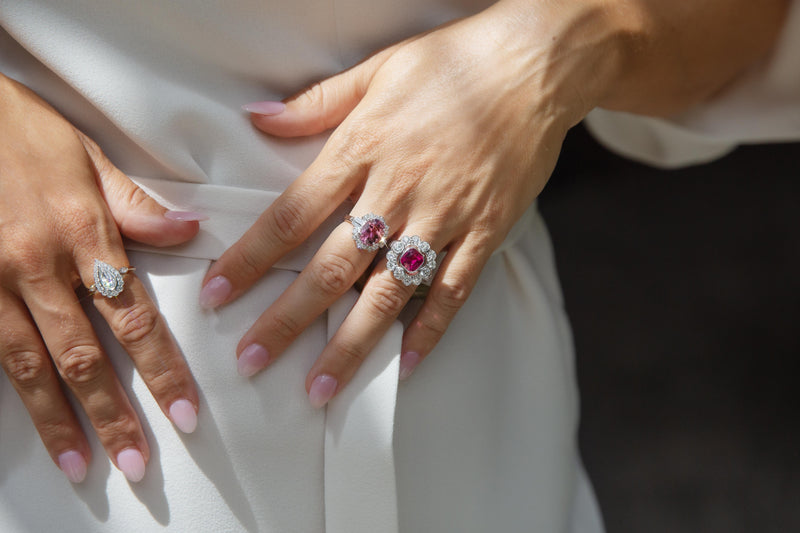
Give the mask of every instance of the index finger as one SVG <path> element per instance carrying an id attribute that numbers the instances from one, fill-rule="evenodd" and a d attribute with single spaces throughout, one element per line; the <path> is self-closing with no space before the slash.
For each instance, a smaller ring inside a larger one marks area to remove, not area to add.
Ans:
<path id="1" fill-rule="evenodd" d="M 343 158 L 332 157 L 325 153 L 336 149 L 329 148 L 331 140 L 313 164 L 299 177 L 269 206 L 248 231 L 213 264 L 205 276 L 200 296 L 200 305 L 206 308 L 213 308 L 237 298 L 270 269 L 279 259 L 306 240 L 334 211 L 347 197 L 352 188 L 351 183 L 360 176 L 366 174 L 366 168 L 348 169 L 342 164 L 330 166 L 329 161 L 343 161 Z"/>

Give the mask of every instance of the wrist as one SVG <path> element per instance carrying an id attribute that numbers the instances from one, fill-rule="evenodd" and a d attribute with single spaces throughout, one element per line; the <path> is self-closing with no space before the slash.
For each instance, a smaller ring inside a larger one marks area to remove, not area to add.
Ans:
<path id="1" fill-rule="evenodd" d="M 555 110 L 567 128 L 577 123 L 595 107 L 602 106 L 615 96 L 615 92 L 621 82 L 629 73 L 637 51 L 645 40 L 645 21 L 636 10 L 630 8 L 622 9 L 615 0 L 580 0 L 560 2 L 540 2 L 536 0 L 502 0 L 489 9 L 496 9 L 506 25 L 504 48 L 515 47 L 530 58 L 529 64 L 535 73 L 532 77 L 534 89 L 541 94 L 549 95 Z"/>

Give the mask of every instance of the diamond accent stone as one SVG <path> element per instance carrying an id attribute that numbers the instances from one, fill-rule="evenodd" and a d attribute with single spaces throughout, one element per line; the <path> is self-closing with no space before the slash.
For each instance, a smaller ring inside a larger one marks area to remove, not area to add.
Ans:
<path id="1" fill-rule="evenodd" d="M 106 263 L 95 259 L 93 271 L 94 285 L 94 289 L 102 295 L 109 298 L 118 296 L 124 288 L 124 282 L 121 271 Z"/>

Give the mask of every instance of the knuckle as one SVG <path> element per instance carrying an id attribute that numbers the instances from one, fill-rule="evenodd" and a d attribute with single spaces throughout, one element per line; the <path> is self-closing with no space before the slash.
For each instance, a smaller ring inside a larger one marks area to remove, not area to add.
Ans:
<path id="1" fill-rule="evenodd" d="M 458 282 L 442 282 L 437 288 L 437 290 L 432 292 L 430 296 L 434 298 L 434 303 L 442 309 L 452 315 L 466 303 L 470 293 L 470 289 L 466 284 Z"/>
<path id="2" fill-rule="evenodd" d="M 413 326 L 423 334 L 423 336 L 438 339 L 442 337 L 447 329 L 450 322 L 437 314 L 427 313 L 425 316 L 417 319 L 413 322 Z"/>
<path id="3" fill-rule="evenodd" d="M 333 296 L 337 296 L 344 293 L 353 283 L 355 267 L 348 259 L 334 254 L 329 254 L 313 262 L 309 266 L 309 272 L 310 284 L 315 288 L 327 295 Z"/>
<path id="4" fill-rule="evenodd" d="M 36 386 L 40 384 L 47 378 L 50 368 L 49 360 L 41 354 L 35 351 L 27 349 L 13 349 L 4 355 L 3 365 L 9 378 L 21 388 L 27 388 Z"/>
<path id="5" fill-rule="evenodd" d="M 80 385 L 94 382 L 100 378 L 104 371 L 106 362 L 103 354 L 96 346 L 88 345 L 74 345 L 62 353 L 58 360 L 59 369 L 64 380 L 71 385 Z"/>
<path id="6" fill-rule="evenodd" d="M 127 440 L 135 443 L 138 432 L 138 424 L 135 418 L 127 414 L 123 414 L 115 417 L 97 419 L 93 421 L 93 425 L 98 435 L 103 441 L 114 440 L 114 441 Z"/>
<path id="7" fill-rule="evenodd" d="M 305 234 L 306 220 L 305 212 L 307 212 L 307 202 L 299 196 L 290 194 L 283 197 L 281 201 L 274 204 L 274 208 L 270 211 L 271 215 L 269 222 L 273 231 L 274 235 L 278 242 L 285 246 L 294 246 L 304 239 Z"/>
<path id="8" fill-rule="evenodd" d="M 271 317 L 271 329 L 270 334 L 286 341 L 290 341 L 296 338 L 300 333 L 301 328 L 298 322 L 288 314 L 284 313 L 277 313 Z"/>
<path id="9" fill-rule="evenodd" d="M 357 344 L 342 342 L 335 347 L 335 353 L 339 363 L 343 368 L 354 369 L 359 367 L 367 357 L 369 351 L 366 351 Z"/>
<path id="10" fill-rule="evenodd" d="M 156 398 L 162 397 L 172 391 L 183 390 L 188 384 L 190 380 L 189 378 L 188 369 L 181 358 L 177 357 L 158 357 L 148 365 L 143 365 L 141 373 L 148 387 Z"/>
<path id="11" fill-rule="evenodd" d="M 115 330 L 118 338 L 123 345 L 134 345 L 140 343 L 154 333 L 159 323 L 160 316 L 157 310 L 148 304 L 140 303 L 142 304 L 135 304 L 124 311 L 119 318 Z"/>
<path id="12" fill-rule="evenodd" d="M 369 304 L 379 320 L 392 320 L 398 315 L 405 305 L 407 298 L 399 289 L 395 284 L 377 283 L 369 292 Z"/>

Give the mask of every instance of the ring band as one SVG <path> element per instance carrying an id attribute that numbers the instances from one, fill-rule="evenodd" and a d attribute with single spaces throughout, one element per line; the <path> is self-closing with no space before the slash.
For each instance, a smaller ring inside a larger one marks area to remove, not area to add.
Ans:
<path id="1" fill-rule="evenodd" d="M 372 252 L 382 247 L 386 246 L 386 238 L 389 233 L 389 227 L 382 216 L 369 213 L 361 217 L 355 217 L 348 215 L 344 216 L 345 221 L 350 222 L 353 226 L 352 236 L 357 248 L 365 251 Z"/>
<path id="2" fill-rule="evenodd" d="M 112 298 L 117 296 L 124 290 L 124 282 L 123 275 L 127 273 L 135 270 L 135 267 L 127 266 L 118 269 L 102 261 L 95 259 L 93 272 L 94 284 L 88 288 L 90 294 L 98 293 L 107 298 Z"/>
<path id="3" fill-rule="evenodd" d="M 424 281 L 427 282 L 431 279 L 436 268 L 436 252 L 431 249 L 430 244 L 425 241 L 421 240 L 419 236 L 403 236 L 398 240 L 392 242 L 386 255 L 386 268 L 391 271 L 396 279 L 403 282 L 407 286 L 412 284 L 418 285 Z"/>

